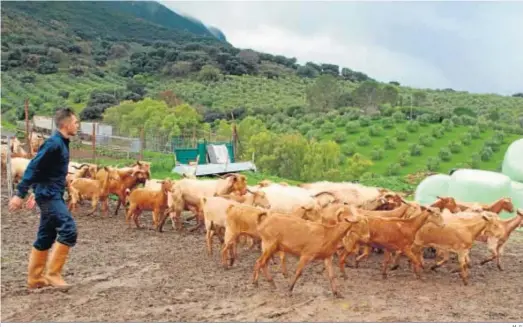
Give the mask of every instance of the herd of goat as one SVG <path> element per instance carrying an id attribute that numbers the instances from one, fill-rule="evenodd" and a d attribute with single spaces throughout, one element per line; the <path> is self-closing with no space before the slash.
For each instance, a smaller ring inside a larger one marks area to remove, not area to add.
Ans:
<path id="1" fill-rule="evenodd" d="M 389 190 L 352 183 L 317 182 L 292 186 L 266 180 L 254 185 L 248 185 L 245 175 L 234 173 L 215 179 L 202 180 L 186 174 L 182 180 L 151 180 L 150 162 L 138 161 L 130 167 L 118 168 L 70 161 L 67 179 L 67 199 L 70 210 L 74 213 L 82 200 L 90 200 L 92 207 L 88 215 L 93 215 L 100 202 L 103 213 L 107 216 L 109 195 L 117 195 L 116 216 L 121 205 L 127 207 L 126 224 L 133 222 L 140 229 L 139 217 L 143 211 L 152 211 L 154 228 L 160 233 L 168 216 L 175 230 L 183 230 L 182 212 L 191 211 L 198 222 L 191 232 L 205 226 L 208 255 L 212 255 L 212 240 L 215 235 L 221 243 L 221 263 L 227 269 L 238 259 L 237 246 L 240 241 L 250 243 L 250 249 L 256 246 L 262 251 L 254 267 L 252 282 L 257 285 L 260 270 L 273 288 L 275 284 L 266 264 L 278 253 L 282 275 L 288 276 L 284 255 L 291 254 L 300 257 L 289 291 L 291 292 L 304 267 L 313 260 L 323 260 L 333 294 L 341 297 L 335 285 L 332 261 L 336 253 L 341 274 L 346 279 L 345 267 L 346 259 L 351 255 L 355 255 L 355 267 L 370 254 L 373 248 L 384 252 L 382 274 L 385 279 L 390 264 L 392 270 L 398 268 L 401 255 L 406 257 L 417 278 L 421 278 L 421 271 L 425 266 L 423 250 L 430 247 L 436 250 L 436 262 L 430 269 L 435 269 L 448 262 L 450 253 L 457 253 L 462 281 L 467 286 L 471 260 L 469 253 L 475 241 L 486 243 L 491 254 L 481 264 L 495 260 L 499 270 L 503 270 L 500 259 L 505 245 L 512 232 L 523 224 L 523 210 L 515 210 L 510 198 L 502 198 L 492 204 L 461 203 L 450 197 L 439 197 L 430 205 L 426 206 L 405 199 L 399 194 Z M 12 173 L 15 183 L 21 177 L 30 159 L 19 156 L 13 150 Z M 504 211 L 516 214 L 513 218 L 501 220 L 498 214 Z"/>

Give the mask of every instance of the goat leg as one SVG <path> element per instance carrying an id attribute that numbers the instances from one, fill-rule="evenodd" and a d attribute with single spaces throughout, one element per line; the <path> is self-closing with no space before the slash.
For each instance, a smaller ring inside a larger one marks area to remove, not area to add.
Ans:
<path id="1" fill-rule="evenodd" d="M 333 295 L 334 297 L 339 298 L 343 298 L 342 294 L 338 291 L 336 287 L 334 273 L 333 269 L 332 264 L 333 257 L 331 256 L 324 260 L 324 265 L 327 271 L 328 277 Z"/>
<path id="2" fill-rule="evenodd" d="M 299 260 L 296 271 L 295 275 L 288 290 L 289 296 L 292 295 L 292 292 L 296 282 L 301 275 L 304 268 L 307 263 L 310 262 L 311 258 L 306 256 L 304 256 L 302 255 Z"/>
<path id="3" fill-rule="evenodd" d="M 391 261 L 391 253 L 389 250 L 385 249 L 384 252 L 384 257 L 382 271 L 382 278 L 385 279 L 387 278 L 387 268 Z"/>

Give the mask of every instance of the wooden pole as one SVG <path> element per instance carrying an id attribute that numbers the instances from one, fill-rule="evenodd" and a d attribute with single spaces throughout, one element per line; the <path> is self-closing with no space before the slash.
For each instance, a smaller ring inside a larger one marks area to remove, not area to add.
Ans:
<path id="1" fill-rule="evenodd" d="M 7 149 L 6 174 L 8 185 L 8 194 L 9 198 L 12 198 L 13 194 L 13 185 L 12 176 L 11 171 L 12 173 L 11 166 L 11 146 L 12 140 L 10 136 L 8 136 L 7 141 Z"/>
<path id="2" fill-rule="evenodd" d="M 97 164 L 96 163 L 96 124 L 94 121 L 92 124 L 92 149 L 93 163 Z"/>
<path id="3" fill-rule="evenodd" d="M 28 102 L 28 98 L 26 98 L 25 101 L 24 109 L 25 113 L 25 129 L 26 143 L 28 147 L 30 155 L 31 154 L 33 153 L 33 151 L 30 140 L 29 129 L 29 125 Z"/>
<path id="4" fill-rule="evenodd" d="M 144 129 L 142 126 L 140 133 L 140 149 L 139 160 L 143 160 L 144 143 L 145 141 L 144 133 Z"/>

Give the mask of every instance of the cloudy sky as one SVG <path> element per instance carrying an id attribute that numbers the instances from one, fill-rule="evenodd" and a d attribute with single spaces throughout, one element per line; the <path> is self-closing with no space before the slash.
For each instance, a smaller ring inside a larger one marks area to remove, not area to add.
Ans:
<path id="1" fill-rule="evenodd" d="M 174 11 L 192 16 L 223 31 L 230 43 L 239 48 L 250 48 L 255 50 L 297 58 L 300 64 L 309 61 L 330 63 L 360 71 L 383 82 L 395 80 L 404 85 L 422 88 L 450 88 L 478 93 L 496 93 L 508 95 L 523 91 L 523 2 L 328 2 L 290 1 L 286 2 L 212 1 L 175 2 L 159 1 Z"/>

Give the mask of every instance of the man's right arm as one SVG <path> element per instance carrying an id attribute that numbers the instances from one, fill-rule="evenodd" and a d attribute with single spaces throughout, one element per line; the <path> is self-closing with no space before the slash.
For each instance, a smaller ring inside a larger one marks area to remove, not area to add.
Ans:
<path id="1" fill-rule="evenodd" d="M 45 171 L 52 158 L 54 152 L 56 148 L 54 142 L 48 141 L 43 144 L 38 151 L 35 157 L 31 160 L 26 169 L 23 177 L 17 187 L 17 197 L 23 198 L 28 194 L 29 189 L 33 184 L 37 182 L 43 171 L 45 174 Z"/>

